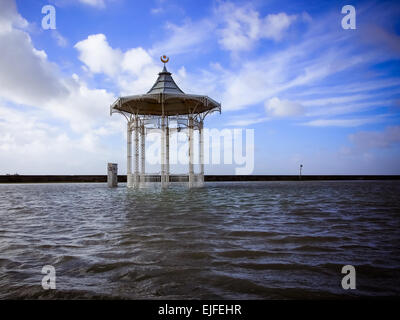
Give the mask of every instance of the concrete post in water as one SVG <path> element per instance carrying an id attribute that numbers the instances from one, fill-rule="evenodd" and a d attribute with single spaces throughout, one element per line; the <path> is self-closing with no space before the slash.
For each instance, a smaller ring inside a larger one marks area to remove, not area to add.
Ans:
<path id="1" fill-rule="evenodd" d="M 117 177 L 118 171 L 118 165 L 115 163 L 108 163 L 108 172 L 107 179 L 108 187 L 112 187 L 110 188 L 117 187 L 118 185 L 118 175 Z"/>

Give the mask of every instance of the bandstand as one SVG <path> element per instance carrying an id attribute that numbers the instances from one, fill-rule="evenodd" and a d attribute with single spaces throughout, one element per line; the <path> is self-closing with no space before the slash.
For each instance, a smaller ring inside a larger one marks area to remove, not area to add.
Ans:
<path id="1" fill-rule="evenodd" d="M 162 186 L 166 186 L 173 181 L 188 182 L 189 187 L 202 186 L 204 182 L 204 120 L 207 115 L 216 111 L 221 112 L 221 104 L 206 96 L 190 94 L 185 94 L 176 84 L 171 75 L 167 70 L 165 64 L 170 60 L 165 55 L 160 58 L 164 65 L 163 70 L 159 73 L 156 81 L 150 90 L 145 94 L 120 97 L 110 106 L 110 113 L 121 113 L 127 120 L 127 187 L 137 187 L 148 182 L 160 182 Z M 175 131 L 188 133 L 188 152 L 189 162 L 188 175 L 176 175 L 170 174 L 170 135 Z M 161 134 L 161 175 L 146 175 L 145 140 L 146 134 L 152 130 L 158 130 Z M 194 159 L 193 138 L 194 130 L 198 130 L 199 136 L 199 157 L 200 173 L 194 174 Z M 134 147 L 134 157 L 132 157 L 132 133 L 134 133 L 133 143 Z M 132 171 L 132 158 L 134 158 L 134 163 Z"/>

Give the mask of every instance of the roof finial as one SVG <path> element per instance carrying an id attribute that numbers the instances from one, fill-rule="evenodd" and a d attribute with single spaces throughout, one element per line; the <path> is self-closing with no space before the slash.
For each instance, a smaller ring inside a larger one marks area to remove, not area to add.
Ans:
<path id="1" fill-rule="evenodd" d="M 167 62 L 168 64 L 169 59 L 170 58 L 165 55 L 164 55 L 160 57 L 161 61 L 164 63 L 164 67 Z"/>

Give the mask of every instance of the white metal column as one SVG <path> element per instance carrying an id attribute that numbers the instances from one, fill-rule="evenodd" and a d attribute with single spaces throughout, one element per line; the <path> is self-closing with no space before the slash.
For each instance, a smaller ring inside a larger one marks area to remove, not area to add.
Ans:
<path id="1" fill-rule="evenodd" d="M 166 133 L 166 182 L 169 183 L 170 166 L 169 151 L 169 142 L 170 144 L 169 137 L 170 137 L 169 132 L 169 127 L 167 122 Z"/>
<path id="2" fill-rule="evenodd" d="M 193 154 L 193 117 L 191 116 L 189 116 L 189 142 L 188 140 L 189 144 L 189 187 L 193 187 L 194 183 L 194 173 Z"/>
<path id="3" fill-rule="evenodd" d="M 203 124 L 203 120 L 200 121 L 199 130 L 199 156 L 200 172 L 200 176 L 201 184 L 204 184 L 204 141 Z"/>
<path id="4" fill-rule="evenodd" d="M 138 186 L 139 178 L 139 131 L 138 120 L 138 116 L 135 116 L 135 129 L 134 127 L 135 133 L 135 163 L 134 178 L 134 182 L 135 186 Z"/>
<path id="5" fill-rule="evenodd" d="M 141 129 L 141 175 L 140 180 L 141 182 L 145 182 L 145 128 L 144 124 L 142 124 Z"/>
<path id="6" fill-rule="evenodd" d="M 129 120 L 127 123 L 127 187 L 131 187 L 132 185 L 132 134 L 131 123 Z"/>
<path id="7" fill-rule="evenodd" d="M 163 115 L 161 121 L 162 119 L 161 126 L 161 182 L 162 186 L 164 186 L 166 181 L 165 176 L 166 176 L 165 165 L 165 128 L 165 116 Z"/>

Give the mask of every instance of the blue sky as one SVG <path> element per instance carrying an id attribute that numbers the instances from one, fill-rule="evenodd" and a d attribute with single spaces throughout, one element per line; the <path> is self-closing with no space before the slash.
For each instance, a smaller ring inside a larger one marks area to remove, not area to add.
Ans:
<path id="1" fill-rule="evenodd" d="M 210 128 L 249 128 L 255 130 L 255 174 L 297 174 L 300 162 L 304 165 L 304 174 L 400 174 L 400 5 L 394 1 L 179 1 L 76 0 L 17 1 L 5 0 L 0 3 L 0 44 L 3 52 L 0 62 L 0 173 L 41 174 L 103 174 L 108 161 L 120 163 L 120 173 L 125 173 L 125 120 L 117 115 L 109 116 L 109 106 L 118 96 L 143 93 L 151 87 L 162 67 L 159 57 L 164 54 L 170 57 L 168 67 L 177 83 L 185 92 L 205 94 L 222 103 L 222 114 L 208 117 L 205 125 Z M 56 7 L 56 30 L 42 30 L 42 7 L 48 3 Z M 341 8 L 348 3 L 356 8 L 356 30 L 343 30 Z M 228 165 L 206 165 L 206 174 L 232 174 L 235 168 Z M 149 171 L 158 171 L 149 164 Z"/>

